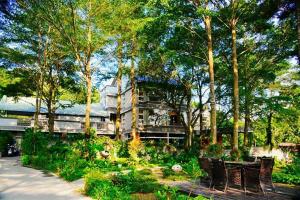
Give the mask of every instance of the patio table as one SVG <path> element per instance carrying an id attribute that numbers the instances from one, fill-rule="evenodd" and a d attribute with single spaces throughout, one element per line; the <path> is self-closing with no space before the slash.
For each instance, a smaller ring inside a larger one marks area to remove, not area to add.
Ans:
<path id="1" fill-rule="evenodd" d="M 225 161 L 225 165 L 230 168 L 230 166 L 239 167 L 241 170 L 241 181 L 240 186 L 241 184 L 242 189 L 246 189 L 244 187 L 244 175 L 243 171 L 245 167 L 249 167 L 249 166 L 253 168 L 259 168 L 260 166 L 260 162 L 256 162 L 240 161 Z"/>

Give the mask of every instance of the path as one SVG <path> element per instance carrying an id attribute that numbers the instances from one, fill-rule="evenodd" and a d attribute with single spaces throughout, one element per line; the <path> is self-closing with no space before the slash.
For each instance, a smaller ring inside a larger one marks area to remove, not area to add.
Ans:
<path id="1" fill-rule="evenodd" d="M 0 199 L 3 200 L 86 200 L 91 199 L 82 195 L 78 191 L 81 184 L 80 181 L 73 183 L 69 183 L 57 177 L 39 170 L 34 169 L 21 166 L 18 157 L 6 157 L 4 158 L 0 158 Z"/>

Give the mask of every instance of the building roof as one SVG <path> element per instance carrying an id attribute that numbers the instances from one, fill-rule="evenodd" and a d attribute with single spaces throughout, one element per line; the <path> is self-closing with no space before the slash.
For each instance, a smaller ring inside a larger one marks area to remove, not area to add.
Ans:
<path id="1" fill-rule="evenodd" d="M 0 101 L 0 110 L 14 112 L 34 113 L 35 111 L 35 98 L 31 97 L 20 97 L 17 99 L 11 98 L 13 97 L 8 97 L 4 96 Z M 71 104 L 71 102 L 67 101 L 59 101 L 60 107 L 56 110 L 56 114 L 63 115 L 70 115 L 85 116 L 85 111 L 86 105 L 84 104 Z M 91 112 L 90 116 L 95 117 L 101 117 L 99 116 L 105 117 L 109 116 L 108 113 L 100 103 L 96 103 L 91 105 Z M 47 113 L 47 107 L 43 102 L 41 108 L 41 113 Z"/>

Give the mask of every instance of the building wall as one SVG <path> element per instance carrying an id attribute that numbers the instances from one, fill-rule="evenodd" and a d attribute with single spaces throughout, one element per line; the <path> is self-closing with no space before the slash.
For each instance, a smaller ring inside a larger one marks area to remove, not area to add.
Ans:
<path id="1" fill-rule="evenodd" d="M 17 119 L 5 118 L 0 118 L 0 126 L 17 126 Z"/>

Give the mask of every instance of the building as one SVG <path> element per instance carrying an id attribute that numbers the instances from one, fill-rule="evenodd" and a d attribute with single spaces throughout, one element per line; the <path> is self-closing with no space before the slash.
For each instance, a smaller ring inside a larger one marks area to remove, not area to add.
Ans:
<path id="1" fill-rule="evenodd" d="M 1 113 L 0 118 L 0 130 L 5 131 L 10 131 L 15 132 L 20 134 L 25 131 L 25 129 L 33 127 L 34 123 L 35 105 L 35 98 L 29 97 L 22 97 L 16 100 L 13 98 L 3 96 L 0 102 L 0 109 Z M 85 105 L 81 104 L 75 104 L 73 105 L 66 101 L 60 101 L 59 104 L 64 105 L 57 109 L 55 114 L 54 131 L 56 133 L 79 133 L 84 131 L 85 109 Z M 104 109 L 100 103 L 98 104 L 92 104 L 91 109 L 91 127 L 95 129 L 98 135 L 114 135 L 114 123 L 110 121 L 108 112 Z M 39 126 L 42 131 L 48 131 L 48 121 L 47 110 L 46 106 L 42 104 L 40 113 L 39 118 Z"/>
<path id="2" fill-rule="evenodd" d="M 138 79 L 137 84 L 137 130 L 141 139 L 165 139 L 169 142 L 171 139 L 184 139 L 184 127 L 181 125 L 179 115 L 156 95 L 154 92 L 144 90 L 141 86 L 144 82 Z M 12 131 L 21 134 L 27 128 L 33 127 L 34 123 L 35 103 L 35 98 L 25 97 L 21 97 L 16 102 L 13 98 L 3 97 L 0 102 L 0 130 Z M 106 135 L 114 137 L 115 131 L 116 106 L 117 102 L 117 87 L 116 78 L 103 87 L 100 91 L 101 98 L 100 103 L 92 104 L 91 109 L 91 127 L 96 130 L 97 135 Z M 64 105 L 57 109 L 55 115 L 54 132 L 59 133 L 79 133 L 84 131 L 85 109 L 85 105 L 81 104 L 76 104 L 72 105 L 67 101 L 60 101 L 59 104 Z M 131 96 L 131 88 L 129 82 L 124 79 L 121 97 L 122 104 L 121 107 L 121 130 L 122 138 L 126 139 L 130 138 L 132 113 Z M 39 120 L 39 126 L 44 132 L 48 131 L 48 124 L 47 110 L 46 106 L 42 104 Z M 204 117 L 206 124 L 209 124 L 209 114 L 206 110 Z M 199 125 L 196 125 L 195 130 L 199 132 Z"/>

